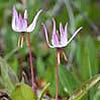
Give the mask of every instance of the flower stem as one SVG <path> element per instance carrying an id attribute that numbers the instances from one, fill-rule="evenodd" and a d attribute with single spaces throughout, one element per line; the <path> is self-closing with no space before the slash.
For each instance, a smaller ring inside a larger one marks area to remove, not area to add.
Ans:
<path id="1" fill-rule="evenodd" d="M 35 85 L 35 77 L 33 69 L 32 58 L 31 43 L 30 40 L 30 34 L 28 32 L 28 44 L 29 54 L 30 66 L 31 71 L 32 83 L 32 88 L 33 92 L 37 92 L 35 90 L 36 83 Z"/>
<path id="2" fill-rule="evenodd" d="M 59 97 L 59 70 L 60 58 L 60 49 L 58 47 L 56 50 L 56 100 L 59 100 L 58 95 Z"/>

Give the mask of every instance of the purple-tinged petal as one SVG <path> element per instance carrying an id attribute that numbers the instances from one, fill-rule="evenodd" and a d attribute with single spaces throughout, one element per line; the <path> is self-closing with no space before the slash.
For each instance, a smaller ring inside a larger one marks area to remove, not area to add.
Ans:
<path id="1" fill-rule="evenodd" d="M 43 10 L 41 8 L 40 12 L 39 10 L 35 17 L 32 23 L 28 26 L 27 31 L 28 32 L 32 32 L 34 29 L 36 25 L 38 18 L 40 14 Z"/>
<path id="2" fill-rule="evenodd" d="M 63 29 L 62 24 L 60 24 L 60 44 L 62 45 L 66 44 L 67 40 L 67 33 L 68 35 L 67 29 L 67 25 L 69 24 L 66 24 L 64 30 Z M 62 31 L 61 32 L 61 30 L 62 30 Z"/>
<path id="3" fill-rule="evenodd" d="M 18 28 L 19 32 L 26 32 L 27 28 L 27 19 L 23 19 L 20 13 L 19 15 Z"/>
<path id="4" fill-rule="evenodd" d="M 66 41 L 68 38 L 68 31 L 67 26 L 68 28 L 68 23 L 66 23 L 64 30 L 64 32 L 66 36 Z"/>
<path id="5" fill-rule="evenodd" d="M 17 23 L 17 27 L 20 33 L 23 29 L 23 19 L 20 13 L 19 14 L 19 19 Z"/>
<path id="6" fill-rule="evenodd" d="M 52 45 L 57 46 L 59 45 L 59 41 L 58 38 L 57 33 L 56 33 L 52 35 L 52 41 L 51 39 Z"/>
<path id="7" fill-rule="evenodd" d="M 12 22 L 12 29 L 15 31 L 17 31 L 16 26 L 16 21 L 18 21 L 18 14 L 15 7 L 13 7 L 13 11 Z"/>
<path id="8" fill-rule="evenodd" d="M 64 47 L 68 45 L 75 37 L 77 34 L 83 27 L 81 27 L 77 29 L 72 36 L 66 43 L 67 44 L 65 44 L 61 47 Z"/>
<path id="9" fill-rule="evenodd" d="M 45 36 L 47 43 L 50 48 L 54 48 L 55 47 L 51 45 L 48 38 L 48 34 L 47 29 L 45 25 L 45 24 L 42 23 L 43 28 L 44 30 Z"/>
<path id="10" fill-rule="evenodd" d="M 27 20 L 25 18 L 23 21 L 23 31 L 25 32 L 27 29 Z"/>
<path id="11" fill-rule="evenodd" d="M 57 33 L 56 28 L 56 23 L 54 19 L 53 20 L 53 27 L 52 40 L 51 41 L 53 46 L 58 46 L 60 43 L 59 42 Z"/>

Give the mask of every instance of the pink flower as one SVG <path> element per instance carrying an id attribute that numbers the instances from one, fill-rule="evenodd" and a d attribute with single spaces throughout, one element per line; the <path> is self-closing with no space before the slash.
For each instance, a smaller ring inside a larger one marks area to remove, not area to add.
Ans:
<path id="1" fill-rule="evenodd" d="M 43 25 L 42 23 L 43 27 L 44 30 L 47 43 L 50 48 L 61 48 L 67 46 L 73 39 L 82 28 L 83 27 L 78 28 L 74 33 L 70 39 L 68 41 L 68 36 L 67 23 L 63 29 L 62 23 L 60 23 L 59 28 L 60 35 L 59 33 L 58 35 L 58 30 L 56 30 L 56 23 L 54 19 L 53 20 L 53 30 L 52 34 L 51 45 L 48 38 L 48 34 L 47 29 L 44 23 Z M 58 36 L 59 34 L 59 38 Z"/>
<path id="2" fill-rule="evenodd" d="M 27 19 L 28 21 L 27 17 L 28 17 L 27 11 L 26 9 L 24 13 L 24 17 L 23 19 L 20 13 L 18 15 L 18 11 L 17 13 L 15 6 L 13 9 L 12 23 L 12 29 L 17 32 L 32 32 L 33 31 L 35 27 L 39 16 L 42 11 L 43 10 L 38 11 L 38 12 L 35 17 L 32 23 L 28 26 L 28 24 Z"/>

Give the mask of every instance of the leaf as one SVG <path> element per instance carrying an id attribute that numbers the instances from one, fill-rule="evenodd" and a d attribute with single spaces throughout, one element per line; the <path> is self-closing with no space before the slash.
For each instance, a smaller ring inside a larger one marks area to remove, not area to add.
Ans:
<path id="1" fill-rule="evenodd" d="M 36 100 L 36 97 L 33 91 L 32 92 L 32 88 L 27 85 L 23 83 L 19 83 L 21 84 L 18 84 L 12 93 L 11 97 L 12 99 L 13 100 Z"/>
<path id="2" fill-rule="evenodd" d="M 51 85 L 50 84 L 49 82 L 43 89 L 40 95 L 40 98 L 37 100 L 42 100 L 43 97 L 45 92 L 46 92 L 47 88 Z"/>
<path id="3" fill-rule="evenodd" d="M 77 48 L 76 53 L 77 54 L 76 57 L 76 61 L 78 66 L 78 70 L 81 78 L 79 78 L 81 81 L 82 82 L 85 80 L 92 78 L 92 76 L 93 76 L 98 73 L 99 68 L 98 61 L 97 53 L 97 49 L 95 45 L 95 41 L 89 36 L 85 35 L 87 36 L 85 36 L 80 39 L 78 44 L 76 48 Z M 94 93 L 96 92 L 96 89 L 95 88 L 91 89 L 91 90 L 88 94 L 90 99 L 93 100 Z"/>
<path id="4" fill-rule="evenodd" d="M 55 65 L 53 68 L 52 66 L 48 68 L 46 72 L 45 77 L 46 82 L 49 82 L 50 83 L 50 87 L 48 89 L 50 96 L 55 97 L 56 95 L 56 70 Z M 64 94 L 66 94 L 60 80 L 59 81 L 59 96 L 61 96 L 62 97 L 63 96 L 67 96 Z"/>
<path id="5" fill-rule="evenodd" d="M 0 0 L 0 3 L 8 3 L 10 1 L 8 0 Z"/>
<path id="6" fill-rule="evenodd" d="M 15 87 L 16 83 L 18 83 L 18 78 L 16 74 L 7 63 L 4 59 L 0 57 L 0 71 L 1 69 L 0 82 L 1 82 L 0 85 L 1 83 L 4 87 L 8 92 L 9 93 L 13 92 L 12 91 Z M 2 83 L 3 83 L 4 84 L 2 84 Z"/>
<path id="7" fill-rule="evenodd" d="M 99 81 L 97 88 L 96 87 L 96 92 L 93 94 L 95 94 L 93 98 L 93 100 L 100 100 L 100 83 Z"/>
<path id="8" fill-rule="evenodd" d="M 54 97 L 56 93 L 56 80 L 54 76 L 55 75 L 54 70 L 54 68 L 53 67 L 49 67 L 46 72 L 45 77 L 46 82 L 52 83 L 51 84 L 49 88 L 49 92 L 52 97 Z"/>
<path id="9" fill-rule="evenodd" d="M 79 40 L 79 44 L 78 42 L 76 49 L 77 47 L 76 54 L 76 61 L 78 65 L 78 69 L 80 73 L 82 78 L 80 79 L 85 80 L 86 80 L 90 78 L 96 74 L 98 73 L 98 68 L 99 68 L 98 64 L 98 60 L 96 52 L 97 52 L 97 50 L 94 43 L 93 39 L 89 36 L 86 36 L 80 39 L 82 40 Z M 84 38 L 85 38 L 85 42 L 84 39 Z"/>
<path id="10" fill-rule="evenodd" d="M 39 78 L 45 77 L 43 76 L 46 75 L 42 73 L 45 73 L 45 67 L 43 62 L 41 58 L 39 56 L 37 59 L 37 73 L 39 74 L 37 74 Z"/>
<path id="11" fill-rule="evenodd" d="M 96 75 L 84 83 L 80 88 L 75 90 L 73 94 L 68 100 L 80 100 L 92 87 L 100 81 L 100 74 L 99 74 L 97 75 Z"/>
<path id="12" fill-rule="evenodd" d="M 67 92 L 68 92 L 69 95 L 71 95 L 73 91 L 77 86 L 78 84 L 73 74 L 74 73 L 72 73 L 65 68 L 66 67 L 60 66 L 59 69 L 59 78 L 64 90 Z M 74 84 L 73 85 L 73 83 L 74 83 Z"/>

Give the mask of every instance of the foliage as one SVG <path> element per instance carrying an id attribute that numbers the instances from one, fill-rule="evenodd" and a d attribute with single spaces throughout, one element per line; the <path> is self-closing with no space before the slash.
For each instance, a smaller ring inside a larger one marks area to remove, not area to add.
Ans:
<path id="1" fill-rule="evenodd" d="M 76 99 L 78 96 L 76 95 L 79 95 L 78 99 L 83 100 L 99 100 L 100 98 L 100 86 L 99 81 L 96 80 L 100 78 L 99 72 L 100 68 L 99 69 L 100 64 L 99 61 L 100 55 L 99 51 L 100 51 L 100 9 L 99 4 L 100 6 L 100 1 L 98 0 L 42 0 L 0 0 L 0 89 L 4 89 L 12 98 L 14 100 L 22 100 L 23 96 L 25 96 L 25 100 L 30 100 L 34 98 L 34 94 L 32 94 L 32 91 L 30 87 L 31 83 L 31 79 L 29 65 L 29 58 L 27 46 L 27 37 L 26 37 L 23 48 L 19 49 L 17 46 L 18 39 L 21 33 L 17 33 L 12 30 L 11 26 L 12 14 L 12 9 L 14 4 L 19 12 L 23 13 L 24 9 L 27 7 L 28 11 L 29 20 L 30 24 L 37 11 L 42 7 L 44 11 L 40 17 L 37 24 L 36 28 L 31 34 L 31 43 L 32 49 L 33 63 L 35 71 L 37 86 L 42 92 L 42 87 L 48 86 L 44 90 L 41 98 L 43 98 L 45 91 L 45 94 L 51 98 L 55 98 L 56 92 L 56 58 L 55 49 L 50 49 L 47 45 L 44 36 L 43 30 L 41 24 L 43 22 L 45 22 L 48 28 L 50 37 L 52 33 L 51 20 L 53 16 L 56 19 L 57 23 L 57 28 L 59 28 L 59 24 L 58 23 L 62 22 L 63 26 L 68 22 L 68 37 L 71 37 L 71 35 L 78 27 L 83 26 L 82 30 L 72 42 L 68 46 L 68 47 L 62 49 L 67 57 L 67 63 L 62 57 L 61 60 L 61 64 L 59 67 L 59 80 L 60 78 L 59 85 L 59 96 L 63 98 L 69 98 L 69 99 L 74 96 Z M 22 1 L 26 1 L 26 5 L 24 6 L 23 7 Z M 20 83 L 23 78 L 25 83 Z M 23 95 L 23 91 L 27 94 L 28 95 Z M 95 85 L 91 83 L 91 79 L 94 84 L 95 81 Z M 51 83 L 49 87 L 47 83 Z M 73 91 L 78 91 L 77 94 L 73 94 L 77 93 Z M 81 89 L 82 89 L 82 93 L 80 94 Z M 19 83 L 20 84 L 16 86 L 15 85 Z"/>
<path id="2" fill-rule="evenodd" d="M 26 100 L 36 100 L 36 98 L 32 90 L 32 88 L 27 85 L 23 83 L 19 84 L 18 84 L 15 89 L 12 93 L 12 97 L 11 95 L 12 99 L 13 100 L 23 100 L 21 99 Z"/>

